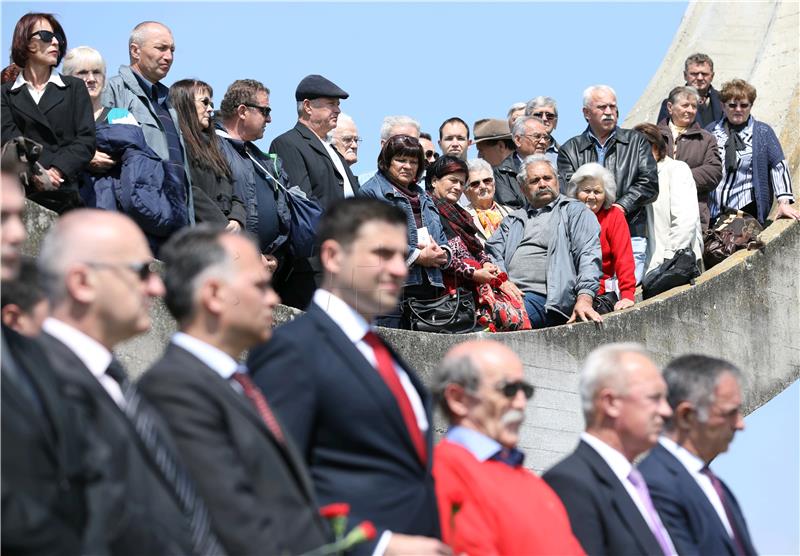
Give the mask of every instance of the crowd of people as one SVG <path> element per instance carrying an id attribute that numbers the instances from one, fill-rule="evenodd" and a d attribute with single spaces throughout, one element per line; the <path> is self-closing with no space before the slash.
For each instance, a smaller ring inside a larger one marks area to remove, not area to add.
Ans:
<path id="1" fill-rule="evenodd" d="M 746 211 L 763 224 L 776 200 L 776 217 L 797 218 L 786 161 L 771 127 L 750 117 L 756 89 L 740 79 L 713 90 L 713 62 L 701 53 L 687 59 L 684 85 L 669 93 L 660 123 L 621 129 L 614 90 L 601 84 L 584 91 L 585 132 L 560 144 L 552 137 L 558 122 L 557 101 L 544 95 L 511 107 L 507 119 L 483 119 L 472 128 L 480 159 L 467 160 L 471 128 L 457 116 L 442 122 L 437 146 L 408 115 L 385 118 L 375 172 L 354 176 L 360 138 L 353 118 L 342 118 L 339 105 L 349 94 L 320 74 L 304 77 L 296 91 L 298 122 L 262 152 L 255 144 L 270 121 L 269 88 L 253 78 L 231 83 L 215 112 L 211 85 L 194 78 L 166 85 L 175 43 L 167 26 L 151 21 L 135 26 L 129 39 L 130 64 L 108 80 L 102 55 L 88 46 L 68 50 L 65 32 L 51 14 L 28 14 L 18 22 L 2 90 L 2 553 L 7 554 L 332 554 L 344 551 L 341 515 L 358 526 L 347 550 L 354 554 L 756 554 L 737 499 L 708 466 L 743 427 L 741 373 L 731 362 L 702 355 L 679 356 L 660 371 L 642 345 L 609 343 L 590 352 L 579 372 L 579 390 L 586 426 L 575 452 L 539 476 L 526 469 L 519 442 L 527 402 L 536 394 L 516 353 L 499 342 L 471 339 L 446 353 L 428 387 L 373 326 L 411 327 L 410 303 L 465 289 L 474 299 L 475 322 L 490 330 L 521 330 L 603 318 L 600 314 L 633 306 L 637 282 L 684 247 L 701 257 L 703 230 L 730 209 Z M 149 330 L 152 301 L 162 296 L 178 327 L 160 358 L 134 383 L 114 355 L 115 346 Z M 24 197 L 62 214 L 44 236 L 36 262 L 22 258 Z M 306 313 L 273 330 L 274 309 L 283 300 Z M 434 444 L 433 402 L 449 424 L 445 438 Z"/>

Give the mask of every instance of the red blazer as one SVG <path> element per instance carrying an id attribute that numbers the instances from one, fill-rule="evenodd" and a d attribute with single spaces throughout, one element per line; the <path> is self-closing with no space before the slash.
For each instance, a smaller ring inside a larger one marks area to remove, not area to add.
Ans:
<path id="1" fill-rule="evenodd" d="M 634 300 L 634 295 L 636 283 L 634 274 L 635 266 L 632 249 L 630 231 L 624 214 L 617 206 L 613 206 L 608 209 L 601 209 L 596 215 L 601 227 L 600 236 L 602 255 L 602 266 L 603 276 L 601 280 L 598 295 L 605 293 L 605 280 L 617 275 L 620 298 Z"/>

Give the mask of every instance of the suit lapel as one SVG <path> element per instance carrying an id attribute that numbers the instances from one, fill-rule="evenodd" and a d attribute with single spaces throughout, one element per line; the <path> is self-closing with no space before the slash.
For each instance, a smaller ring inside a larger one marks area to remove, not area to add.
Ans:
<path id="1" fill-rule="evenodd" d="M 50 123 L 45 116 L 40 106 L 35 103 L 26 85 L 14 90 L 10 90 L 9 92 L 14 101 L 13 105 L 14 109 L 18 111 L 53 133 Z M 47 84 L 49 89 L 51 84 Z"/>
<path id="2" fill-rule="evenodd" d="M 731 517 L 735 523 L 731 524 L 735 529 L 739 535 L 739 539 L 743 546 L 747 554 L 757 554 L 751 540 L 745 519 L 737 500 L 732 492 L 725 483 L 720 479 L 725 495 L 726 495 Z M 733 548 L 734 542 L 726 533 L 725 537 L 732 549 L 732 553 L 737 552 Z"/>
<path id="3" fill-rule="evenodd" d="M 70 85 L 65 82 L 66 87 L 62 88 L 52 83 L 48 83 L 44 93 L 39 103 L 38 107 L 42 114 L 46 115 L 49 111 L 64 101 L 67 94 L 66 88 Z"/>

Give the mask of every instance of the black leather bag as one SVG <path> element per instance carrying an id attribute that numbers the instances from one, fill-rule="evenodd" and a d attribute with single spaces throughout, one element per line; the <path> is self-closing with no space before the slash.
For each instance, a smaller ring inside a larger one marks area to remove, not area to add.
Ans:
<path id="1" fill-rule="evenodd" d="M 615 304 L 620 300 L 616 292 L 611 291 L 600 295 L 596 296 L 593 302 L 593 308 L 597 313 L 602 315 L 613 312 Z"/>
<path id="2" fill-rule="evenodd" d="M 426 332 L 456 334 L 472 332 L 476 325 L 477 314 L 475 301 L 472 292 L 464 288 L 458 288 L 455 292 L 433 299 L 427 299 L 407 298 L 403 304 L 403 316 L 407 329 Z"/>
<path id="3" fill-rule="evenodd" d="M 687 247 L 677 250 L 672 258 L 663 262 L 647 274 L 642 281 L 642 297 L 647 299 L 675 287 L 692 282 L 700 273 L 693 250 Z"/>

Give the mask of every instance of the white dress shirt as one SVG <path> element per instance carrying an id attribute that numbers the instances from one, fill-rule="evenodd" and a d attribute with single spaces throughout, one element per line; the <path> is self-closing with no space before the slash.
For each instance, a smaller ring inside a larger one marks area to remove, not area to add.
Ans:
<path id="1" fill-rule="evenodd" d="M 11 90 L 15 90 L 23 86 L 27 86 L 29 92 L 37 106 L 46 90 L 48 83 L 52 83 L 60 88 L 65 88 L 66 86 L 58 72 L 52 68 L 50 76 L 44 87 L 40 90 L 36 89 L 32 84 L 25 79 L 23 75 L 24 71 L 20 71 L 14 83 L 11 87 Z"/>
<path id="2" fill-rule="evenodd" d="M 659 440 L 660 444 L 668 451 L 676 457 L 681 464 L 685 467 L 689 474 L 696 482 L 710 502 L 725 528 L 731 538 L 733 538 L 733 531 L 727 516 L 723 505 L 709 477 L 699 471 L 706 465 L 702 460 L 684 448 L 678 445 L 672 440 L 663 436 Z"/>
<path id="3" fill-rule="evenodd" d="M 345 198 L 353 197 L 355 195 L 353 186 L 350 182 L 348 175 L 337 152 L 334 149 L 327 141 L 321 140 L 322 144 L 326 150 L 331 160 L 343 179 L 343 189 Z"/>
<path id="4" fill-rule="evenodd" d="M 671 548 L 671 555 L 676 555 L 677 553 L 666 528 L 658 517 L 659 523 L 654 524 L 636 488 L 628 478 L 633 466 L 623 454 L 595 436 L 585 432 L 581 432 L 580 438 L 596 451 L 609 466 L 614 474 L 622 484 L 636 506 L 645 521 L 651 529 L 662 528 L 666 536 Z"/>
<path id="5" fill-rule="evenodd" d="M 106 373 L 114 355 L 105 347 L 94 339 L 72 326 L 52 317 L 48 317 L 43 323 L 42 330 L 63 343 L 72 351 L 98 381 L 120 408 L 125 408 L 126 402 L 119 383 Z"/>

